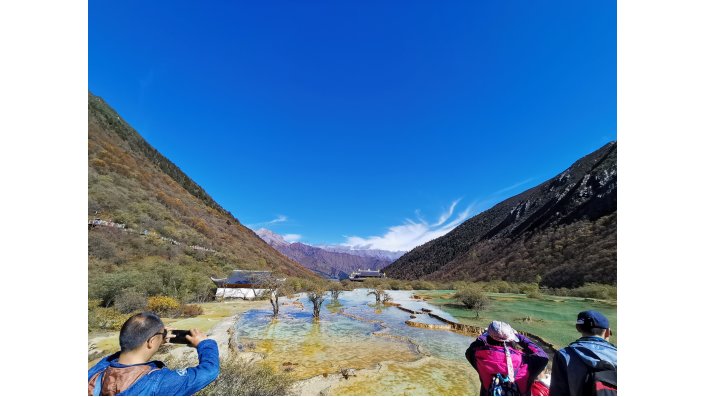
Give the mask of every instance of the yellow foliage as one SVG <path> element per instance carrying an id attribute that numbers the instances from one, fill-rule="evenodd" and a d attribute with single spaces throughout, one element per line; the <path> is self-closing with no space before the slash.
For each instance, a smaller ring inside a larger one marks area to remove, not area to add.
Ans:
<path id="1" fill-rule="evenodd" d="M 90 161 L 90 162 L 93 167 L 101 169 L 104 168 L 108 167 L 107 166 L 106 162 L 98 158 L 95 158 Z"/>
<path id="2" fill-rule="evenodd" d="M 89 331 L 96 330 L 120 330 L 123 324 L 130 316 L 121 313 L 112 307 L 108 308 L 97 306 L 98 300 L 89 300 L 88 323 L 88 327 Z"/>
<path id="3" fill-rule="evenodd" d="M 210 229 L 206 223 L 203 219 L 192 218 L 192 223 L 193 227 L 201 233 L 209 237 L 211 232 Z"/>
<path id="4" fill-rule="evenodd" d="M 160 314 L 168 314 L 177 310 L 180 306 L 179 302 L 174 298 L 166 296 L 156 296 L 148 298 L 147 307 L 148 310 Z"/>

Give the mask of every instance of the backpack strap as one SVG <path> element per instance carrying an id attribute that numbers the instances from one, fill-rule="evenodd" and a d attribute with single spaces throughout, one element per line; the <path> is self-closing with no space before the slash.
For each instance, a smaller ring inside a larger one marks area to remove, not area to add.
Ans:
<path id="1" fill-rule="evenodd" d="M 108 371 L 112 367 L 107 367 L 102 371 L 97 373 L 89 380 L 88 389 L 88 395 L 98 396 L 102 393 L 105 395 L 115 395 L 129 388 L 146 375 L 148 375 L 161 369 L 162 367 L 150 368 L 146 365 L 140 365 L 129 368 L 122 368 L 114 369 L 109 374 Z M 102 384 L 104 380 L 106 383 Z M 93 386 L 91 391 L 91 384 Z"/>
<path id="2" fill-rule="evenodd" d="M 105 370 L 103 370 L 103 371 L 99 373 L 97 378 L 96 379 L 95 385 L 93 391 L 93 396 L 100 396 L 101 392 L 102 384 L 102 378 L 105 372 Z"/>
<path id="3" fill-rule="evenodd" d="M 507 368 L 507 375 L 509 379 L 510 383 L 515 381 L 515 377 L 512 359 L 511 358 L 511 353 L 506 343 L 507 342 L 503 342 L 503 347 L 505 355 L 506 362 Z"/>

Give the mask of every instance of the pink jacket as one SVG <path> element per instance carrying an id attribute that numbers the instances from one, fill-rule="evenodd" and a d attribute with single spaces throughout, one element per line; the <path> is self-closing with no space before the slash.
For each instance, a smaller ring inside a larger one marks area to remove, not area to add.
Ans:
<path id="1" fill-rule="evenodd" d="M 492 340 L 486 333 L 477 338 L 470 346 L 465 353 L 468 360 L 478 373 L 482 385 L 480 395 L 486 395 L 493 376 L 499 373 L 506 376 L 508 372 L 503 343 Z M 525 336 L 518 334 L 519 339 L 518 348 L 509 347 L 511 361 L 514 369 L 515 383 L 522 395 L 529 395 L 531 385 L 538 375 L 545 367 L 549 360 L 547 354 L 537 345 Z"/>

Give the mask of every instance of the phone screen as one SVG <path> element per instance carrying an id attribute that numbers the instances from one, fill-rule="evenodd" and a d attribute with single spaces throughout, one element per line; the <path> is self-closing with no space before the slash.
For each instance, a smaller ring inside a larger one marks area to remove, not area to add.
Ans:
<path id="1" fill-rule="evenodd" d="M 185 339 L 186 335 L 190 335 L 190 331 L 188 330 L 173 330 L 170 332 L 174 335 L 169 340 L 170 343 L 179 344 L 186 344 L 190 343 Z"/>

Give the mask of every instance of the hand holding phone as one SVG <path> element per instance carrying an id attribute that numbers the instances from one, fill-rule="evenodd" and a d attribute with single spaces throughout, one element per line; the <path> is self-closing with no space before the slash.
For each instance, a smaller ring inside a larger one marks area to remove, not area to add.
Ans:
<path id="1" fill-rule="evenodd" d="M 193 329 L 189 330 L 170 330 L 168 342 L 176 344 L 186 344 L 192 347 L 197 347 L 199 343 L 203 340 L 207 338 L 207 335 L 197 329 Z"/>
<path id="2" fill-rule="evenodd" d="M 170 336 L 168 340 L 169 343 L 178 344 L 188 344 L 190 343 L 186 338 L 187 335 L 190 335 L 190 330 L 170 330 L 169 333 Z"/>
<path id="3" fill-rule="evenodd" d="M 196 348 L 200 342 L 206 339 L 207 339 L 207 335 L 199 330 L 197 329 L 190 329 L 190 334 L 186 335 L 186 339 L 188 340 L 190 346 Z"/>

